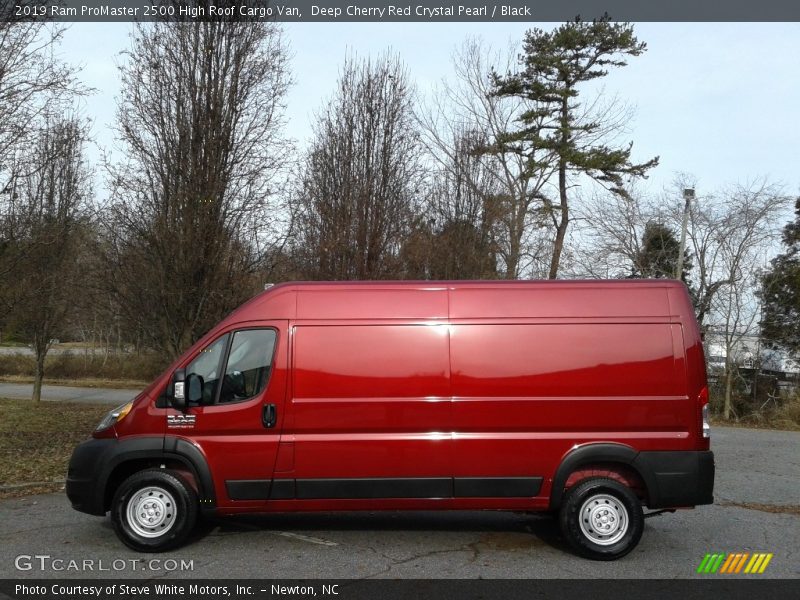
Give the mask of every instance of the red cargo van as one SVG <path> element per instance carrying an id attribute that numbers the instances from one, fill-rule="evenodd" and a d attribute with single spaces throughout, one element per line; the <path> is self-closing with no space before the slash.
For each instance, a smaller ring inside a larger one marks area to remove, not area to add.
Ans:
<path id="1" fill-rule="evenodd" d="M 112 411 L 71 457 L 66 490 L 74 509 L 98 516 L 110 511 L 114 529 L 123 542 L 138 551 L 159 551 L 179 545 L 190 534 L 199 512 L 218 515 L 281 511 L 485 509 L 558 512 L 564 536 L 578 552 L 590 558 L 614 560 L 637 545 L 643 530 L 643 511 L 711 504 L 715 463 L 709 445 L 705 364 L 699 332 L 686 288 L 679 281 L 626 281 L 293 283 L 274 286 L 230 314 L 131 402 Z"/>

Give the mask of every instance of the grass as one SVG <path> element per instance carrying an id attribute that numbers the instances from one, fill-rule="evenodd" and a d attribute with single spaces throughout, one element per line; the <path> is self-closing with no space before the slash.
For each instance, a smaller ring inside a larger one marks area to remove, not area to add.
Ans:
<path id="1" fill-rule="evenodd" d="M 711 423 L 712 427 L 726 427 L 748 429 L 795 432 L 800 431 L 800 425 L 792 421 L 780 419 L 771 420 L 752 417 L 748 417 L 737 420 L 726 420 L 720 417 L 711 417 Z"/>
<path id="2" fill-rule="evenodd" d="M 60 384 L 68 382 L 72 385 L 78 385 L 78 381 L 91 382 L 100 387 L 112 387 L 106 384 L 113 381 L 126 383 L 125 387 L 133 381 L 133 387 L 141 387 L 145 383 L 151 381 L 167 366 L 168 360 L 157 354 L 112 353 L 105 357 L 99 353 L 93 354 L 64 352 L 47 356 L 45 364 L 45 382 Z M 22 382 L 32 382 L 35 369 L 35 361 L 33 356 L 19 353 L 0 355 L 0 379 L 7 381 Z M 14 380 L 9 378 L 24 378 Z"/>
<path id="3" fill-rule="evenodd" d="M 770 404 L 765 408 L 759 409 L 758 404 L 763 398 L 756 402 L 747 396 L 733 395 L 733 418 L 726 420 L 721 415 L 724 398 L 721 391 L 712 389 L 711 398 L 711 420 L 713 425 L 759 429 L 795 431 L 800 431 L 800 390 L 795 390 L 780 398 L 777 404 Z"/>
<path id="4" fill-rule="evenodd" d="M 796 395 L 783 400 L 779 406 L 763 411 L 753 412 L 742 417 L 725 421 L 719 414 L 712 414 L 712 424 L 723 426 L 775 430 L 800 431 L 800 397 Z"/>
<path id="5" fill-rule="evenodd" d="M 36 405 L 29 400 L 17 400 L 0 398 L 0 498 L 17 496 L 60 489 L 65 478 L 69 459 L 75 446 L 87 438 L 104 414 L 109 411 L 109 406 L 103 405 L 56 402 L 43 402 Z M 3 486 L 38 483 L 28 487 L 2 490 Z"/>

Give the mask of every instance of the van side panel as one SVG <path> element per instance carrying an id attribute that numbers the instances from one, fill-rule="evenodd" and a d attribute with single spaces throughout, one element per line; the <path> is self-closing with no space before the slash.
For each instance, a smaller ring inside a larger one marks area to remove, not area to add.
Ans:
<path id="1" fill-rule="evenodd" d="M 297 318 L 322 320 L 331 319 L 446 319 L 448 315 L 448 296 L 445 290 L 436 288 L 426 289 L 392 286 L 385 289 L 376 289 L 357 286 L 344 295 L 340 290 L 312 289 L 302 291 L 297 297 Z"/>
<path id="2" fill-rule="evenodd" d="M 295 441 L 295 474 L 296 479 L 330 478 L 400 478 L 451 477 L 450 428 L 450 396 L 448 346 L 448 328 L 446 324 L 342 324 L 340 320 L 337 325 L 299 324 L 294 328 L 294 381 L 289 423 L 283 439 Z"/>
<path id="3" fill-rule="evenodd" d="M 699 328 L 687 289 L 680 287 L 673 287 L 668 290 L 668 295 L 672 312 L 680 317 L 682 337 L 683 353 L 685 357 L 687 377 L 687 391 L 695 410 L 693 437 L 695 441 L 695 450 L 710 450 L 710 439 L 702 437 L 700 393 L 707 385 L 706 362 Z"/>
<path id="4" fill-rule="evenodd" d="M 683 360 L 676 360 L 672 325 L 666 322 L 635 323 L 577 322 L 530 323 L 505 321 L 501 323 L 452 323 L 451 328 L 451 359 L 453 402 L 454 456 L 462 457 L 455 463 L 455 476 L 542 476 L 549 479 L 565 454 L 576 445 L 595 441 L 617 442 L 641 449 L 677 450 L 686 448 L 694 416 L 693 407 L 687 400 Z"/>
<path id="5" fill-rule="evenodd" d="M 544 285 L 501 288 L 484 286 L 472 287 L 467 283 L 450 291 L 450 319 L 488 318 L 500 319 L 515 318 L 621 318 L 628 320 L 633 317 L 665 317 L 671 313 L 665 289 L 635 285 L 626 285 L 622 282 L 612 287 L 598 287 L 597 283 L 587 282 L 549 282 Z"/>

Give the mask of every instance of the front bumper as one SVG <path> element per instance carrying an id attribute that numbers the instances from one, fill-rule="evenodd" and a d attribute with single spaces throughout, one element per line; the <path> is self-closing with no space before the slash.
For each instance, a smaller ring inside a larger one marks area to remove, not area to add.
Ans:
<path id="1" fill-rule="evenodd" d="M 109 455 L 117 444 L 117 439 L 90 439 L 77 446 L 73 452 L 69 465 L 66 483 L 66 493 L 74 509 L 88 514 L 100 516 L 105 515 L 105 464 Z"/>
<path id="2" fill-rule="evenodd" d="M 714 454 L 710 451 L 642 451 L 637 456 L 633 464 L 646 480 L 648 491 L 648 499 L 647 506 L 654 509 L 659 508 L 689 507 L 713 503 L 713 492 L 715 472 Z"/>

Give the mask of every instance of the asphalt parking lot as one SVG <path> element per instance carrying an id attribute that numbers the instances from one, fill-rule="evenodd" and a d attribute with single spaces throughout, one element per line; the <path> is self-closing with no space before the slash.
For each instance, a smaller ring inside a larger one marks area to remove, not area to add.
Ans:
<path id="1" fill-rule="evenodd" d="M 715 427 L 712 444 L 717 456 L 716 504 L 648 519 L 641 544 L 624 559 L 609 563 L 590 562 L 572 555 L 562 542 L 555 521 L 547 517 L 496 512 L 295 514 L 219 519 L 204 525 L 189 545 L 162 555 L 140 555 L 126 549 L 115 537 L 108 520 L 73 512 L 64 494 L 48 494 L 0 501 L 0 578 L 84 577 L 207 578 L 692 578 L 706 552 L 767 552 L 775 554 L 765 573 L 756 577 L 795 578 L 800 577 L 800 433 Z"/>

